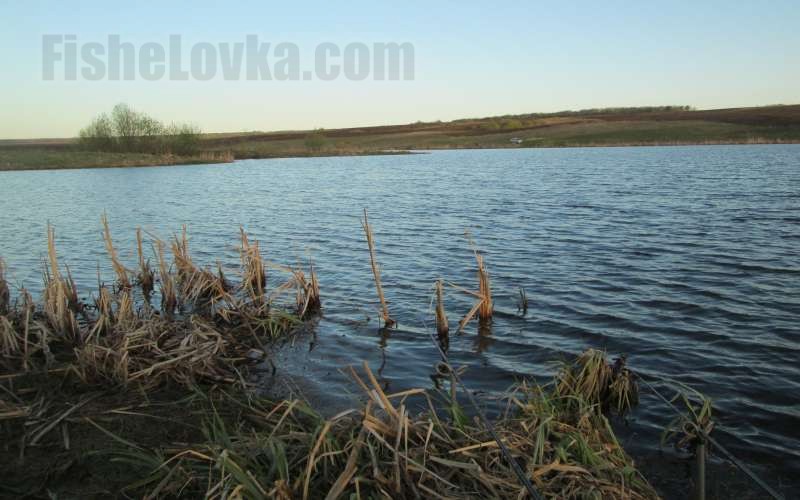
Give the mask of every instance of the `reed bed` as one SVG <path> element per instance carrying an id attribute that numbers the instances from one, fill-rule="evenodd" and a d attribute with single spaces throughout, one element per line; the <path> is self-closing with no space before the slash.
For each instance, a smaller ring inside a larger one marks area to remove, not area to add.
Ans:
<path id="1" fill-rule="evenodd" d="M 119 260 L 112 240 L 107 218 L 101 217 L 105 245 L 116 277 L 115 287 L 108 287 L 99 280 L 92 306 L 87 307 L 78 300 L 77 288 L 68 268 L 60 266 L 56 250 L 54 229 L 48 226 L 48 259 L 43 273 L 45 286 L 40 306 L 25 291 L 14 308 L 9 304 L 0 317 L 0 367 L 9 372 L 58 367 L 76 373 L 83 382 L 154 387 L 167 381 L 189 386 L 202 381 L 234 383 L 240 378 L 241 366 L 265 358 L 264 343 L 287 334 L 300 324 L 300 318 L 270 305 L 263 297 L 253 302 L 254 289 L 264 290 L 252 280 L 254 269 L 264 269 L 255 244 L 243 266 L 244 281 L 236 287 L 228 283 L 219 265 L 217 274 L 195 264 L 189 252 L 189 242 L 186 227 L 171 243 L 173 263 L 167 264 L 165 243 L 154 237 L 161 297 L 161 315 L 149 305 L 155 274 L 143 256 L 141 231 L 136 231 L 140 270 L 138 281 L 144 300 L 137 302 L 128 271 Z M 309 281 L 300 272 L 303 304 L 302 316 L 307 318 L 320 309 L 319 286 L 315 270 L 311 267 Z M 5 266 L 3 262 L 0 284 L 5 284 Z M 243 240 L 247 246 L 247 236 L 242 232 Z"/>
<path id="2" fill-rule="evenodd" d="M 107 494 L 105 466 L 123 463 L 128 484 L 119 485 L 119 493 L 133 497 L 234 498 L 524 498 L 527 492 L 482 420 L 468 418 L 458 399 L 453 374 L 446 370 L 441 376 L 450 381 L 449 390 L 430 392 L 420 388 L 387 395 L 368 365 L 350 371 L 355 385 L 361 389 L 365 404 L 326 419 L 300 399 L 269 401 L 248 390 L 248 368 L 266 358 L 268 341 L 288 335 L 321 308 L 319 285 L 314 265 L 281 268 L 290 278 L 268 294 L 266 287 L 266 265 L 255 242 L 241 230 L 241 282 L 230 284 L 218 264 L 216 274 L 192 261 L 186 227 L 171 241 L 172 264 L 167 264 L 165 243 L 153 237 L 158 266 L 150 275 L 160 285 L 161 311 L 150 306 L 145 287 L 141 234 L 136 235 L 143 302 L 136 302 L 132 286 L 124 286 L 117 260 L 106 218 L 102 217 L 106 245 L 119 285 L 111 288 L 99 282 L 92 306 L 82 306 L 68 268 L 63 273 L 56 252 L 54 230 L 48 226 L 48 259 L 42 303 L 37 306 L 27 292 L 0 317 L 0 431 L 15 438 L 5 451 L 17 457 L 32 456 L 47 464 L 29 485 L 12 490 L 19 495 L 43 494 L 53 468 L 52 448 L 81 457 L 99 457 L 94 477 L 103 478 L 102 494 Z M 492 427 L 532 483 L 546 498 L 599 498 L 646 499 L 658 497 L 617 442 L 605 414 L 625 412 L 636 404 L 638 391 L 635 378 L 622 360 L 610 365 L 603 352 L 590 350 L 563 368 L 554 382 L 546 386 L 521 383 L 504 397 L 506 409 Z M 473 314 L 486 321 L 491 315 L 491 290 L 483 259 L 477 252 L 479 288 Z M 393 325 L 381 289 L 370 226 L 364 213 L 364 225 L 385 326 Z M 443 302 L 443 281 L 437 282 L 437 331 L 448 334 Z M 278 297 L 294 293 L 293 311 L 276 307 Z M 421 405 L 427 410 L 411 413 Z"/>

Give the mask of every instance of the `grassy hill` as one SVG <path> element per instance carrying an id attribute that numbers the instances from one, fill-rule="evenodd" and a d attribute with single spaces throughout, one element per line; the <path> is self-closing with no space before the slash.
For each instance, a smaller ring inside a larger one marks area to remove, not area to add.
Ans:
<path id="1" fill-rule="evenodd" d="M 113 153 L 98 153 L 79 151 L 75 139 L 0 140 L 0 170 L 67 168 L 222 162 L 234 159 L 306 156 L 378 154 L 411 150 L 469 148 L 616 146 L 710 144 L 800 143 L 800 105 L 786 105 L 712 110 L 692 110 L 682 106 L 634 108 L 611 108 L 464 119 L 447 122 L 420 122 L 412 124 L 335 129 L 320 131 L 295 131 L 207 134 L 203 136 L 201 154 L 187 157 Z M 324 145 L 309 147 L 307 139 L 313 133 L 324 135 Z"/>

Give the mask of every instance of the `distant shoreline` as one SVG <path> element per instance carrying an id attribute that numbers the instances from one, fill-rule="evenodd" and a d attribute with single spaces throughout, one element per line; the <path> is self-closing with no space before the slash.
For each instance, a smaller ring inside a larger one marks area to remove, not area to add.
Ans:
<path id="1" fill-rule="evenodd" d="M 512 115 L 438 122 L 420 122 L 409 124 L 306 131 L 223 133 L 204 134 L 200 140 L 199 153 L 188 157 L 165 155 L 80 151 L 75 139 L 0 140 L 0 171 L 135 167 L 224 163 L 246 159 L 259 159 L 406 154 L 423 151 L 471 149 L 612 147 L 778 144 L 800 144 L 800 105 L 787 105 L 713 110 L 693 110 L 683 107 L 612 108 L 557 113 Z M 308 136 L 316 136 L 322 143 L 309 147 Z"/>
<path id="2" fill-rule="evenodd" d="M 23 164 L 0 164 L 0 172 L 100 169 L 129 168 L 150 168 L 154 167 L 229 164 L 237 161 L 300 158 L 317 158 L 383 156 L 425 154 L 436 151 L 551 149 L 608 148 L 633 147 L 639 148 L 654 147 L 761 145 L 800 144 L 800 139 L 791 141 L 756 141 L 726 142 L 720 141 L 690 142 L 578 144 L 559 146 L 495 146 L 477 147 L 473 146 L 434 148 L 425 148 L 409 150 L 347 152 L 330 151 L 313 154 L 291 153 L 272 155 L 225 158 L 205 157 L 167 157 L 155 155 L 153 159 L 142 159 L 140 155 L 132 155 L 132 159 L 119 159 L 112 156 L 107 163 L 97 164 L 102 161 L 102 152 L 94 161 L 69 163 L 69 155 L 61 155 L 66 164 L 42 166 Z M 4 152 L 0 151 L 0 162 Z"/>

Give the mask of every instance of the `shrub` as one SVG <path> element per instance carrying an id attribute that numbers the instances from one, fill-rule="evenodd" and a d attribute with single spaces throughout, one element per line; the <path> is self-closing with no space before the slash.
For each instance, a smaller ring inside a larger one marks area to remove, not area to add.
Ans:
<path id="1" fill-rule="evenodd" d="M 188 155 L 196 153 L 199 145 L 201 130 L 196 126 L 188 124 L 173 124 L 166 126 L 159 121 L 141 112 L 137 112 L 125 104 L 117 104 L 109 115 L 104 112 L 79 132 L 79 143 L 84 149 L 109 152 L 170 153 L 180 155 Z"/>

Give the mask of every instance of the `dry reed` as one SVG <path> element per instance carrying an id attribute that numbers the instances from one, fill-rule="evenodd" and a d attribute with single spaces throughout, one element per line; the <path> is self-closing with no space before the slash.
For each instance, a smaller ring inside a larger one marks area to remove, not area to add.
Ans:
<path id="1" fill-rule="evenodd" d="M 137 253 L 139 266 L 138 281 L 145 299 L 149 301 L 149 300 L 154 288 L 155 274 L 150 265 L 149 260 L 145 260 L 143 249 L 142 233 L 141 228 L 137 228 L 136 232 L 137 248 Z"/>
<path id="2" fill-rule="evenodd" d="M 476 301 L 472 307 L 459 322 L 458 331 L 460 333 L 473 318 L 477 315 L 480 321 L 484 324 L 488 324 L 491 320 L 493 313 L 493 304 L 489 276 L 482 256 L 478 251 L 468 233 L 466 235 L 475 256 L 477 265 L 478 291 L 476 292 L 472 291 L 451 283 L 450 285 L 462 292 L 466 293 L 475 297 Z"/>
<path id="3" fill-rule="evenodd" d="M 264 305 L 267 275 L 265 265 L 259 249 L 259 242 L 255 239 L 251 244 L 244 229 L 240 225 L 240 237 L 241 241 L 240 252 L 240 257 L 243 276 L 242 283 L 242 288 L 253 304 L 260 306 Z"/>
<path id="4" fill-rule="evenodd" d="M 56 334 L 65 337 L 77 345 L 82 342 L 81 331 L 76 318 L 76 314 L 82 311 L 82 307 L 77 297 L 77 290 L 67 267 L 67 278 L 63 277 L 60 271 L 55 246 L 55 229 L 48 225 L 48 257 L 50 268 L 45 270 L 46 281 L 43 297 L 43 308 L 47 321 Z"/>
<path id="5" fill-rule="evenodd" d="M 386 327 L 392 327 L 396 322 L 390 317 L 387 302 L 384 295 L 381 282 L 380 269 L 375 256 L 375 247 L 372 229 L 368 221 L 367 210 L 364 208 L 364 217 L 361 223 L 366 236 L 370 254 L 370 262 L 378 297 L 381 307 L 381 316 Z"/>
<path id="6" fill-rule="evenodd" d="M 638 395 L 639 391 L 635 376 L 626 366 L 626 361 L 624 356 L 617 359 L 613 364 L 609 364 L 603 351 L 590 349 L 580 355 L 575 362 L 563 364 L 558 376 L 557 392 L 562 395 L 578 395 L 584 400 L 596 405 L 603 411 L 612 411 L 618 414 L 623 415 L 638 405 Z"/>
<path id="7" fill-rule="evenodd" d="M 128 275 L 128 271 L 119 259 L 118 253 L 114 247 L 106 213 L 104 212 L 101 217 L 101 221 L 103 226 L 103 238 L 106 250 L 112 263 L 112 267 L 117 277 L 117 284 L 120 289 L 130 289 L 131 287 L 130 281 Z"/>
<path id="8" fill-rule="evenodd" d="M 178 304 L 175 279 L 171 273 L 170 268 L 165 259 L 165 243 L 155 237 L 155 245 L 158 262 L 158 271 L 160 287 L 161 301 L 161 310 L 169 316 L 173 314 Z"/>

